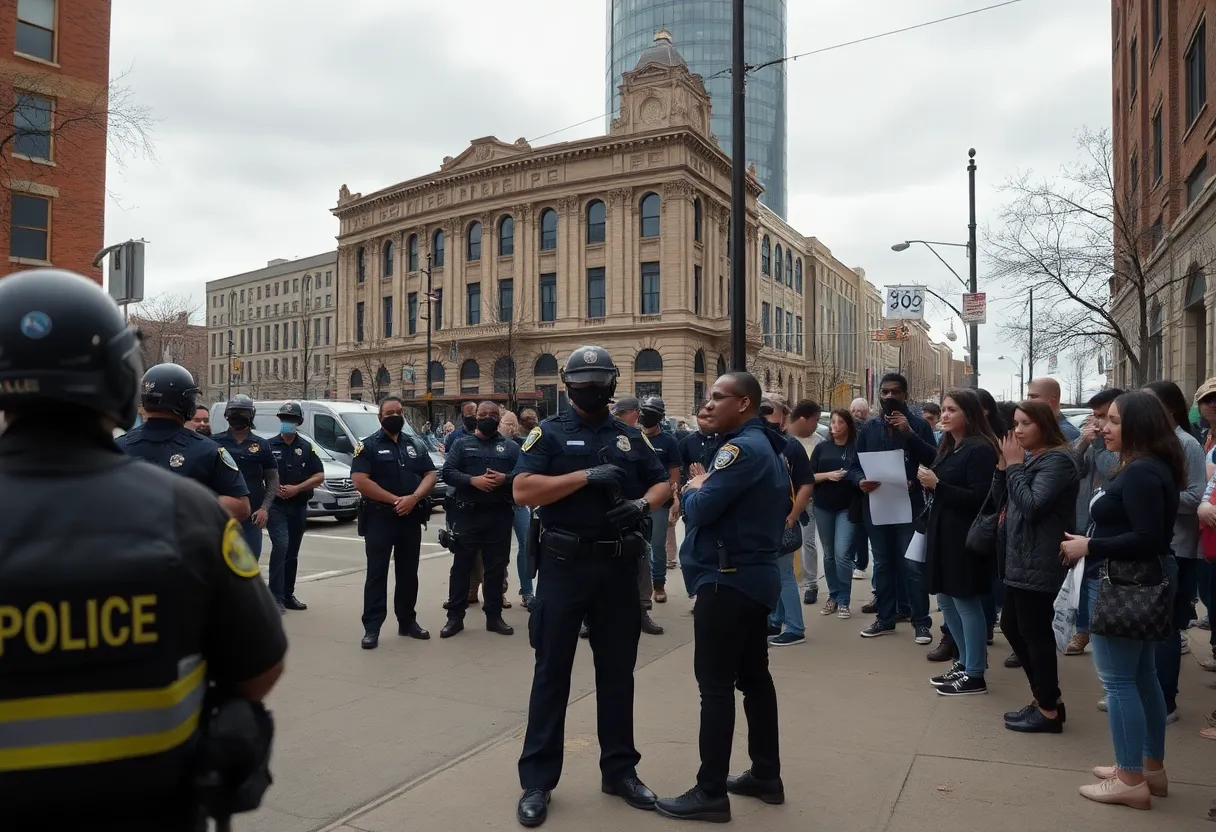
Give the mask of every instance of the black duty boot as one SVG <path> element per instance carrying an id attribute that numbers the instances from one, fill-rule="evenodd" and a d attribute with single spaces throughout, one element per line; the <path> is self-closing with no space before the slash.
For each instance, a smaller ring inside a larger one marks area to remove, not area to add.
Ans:
<path id="1" fill-rule="evenodd" d="M 376 631 L 366 631 L 361 640 L 361 645 L 362 649 L 374 649 L 378 647 L 379 637 L 379 633 Z"/>
<path id="2" fill-rule="evenodd" d="M 547 816 L 547 809 L 550 798 L 550 792 L 542 789 L 526 789 L 517 804 L 517 820 L 522 826 L 531 828 L 538 827 L 543 824 Z"/>
<path id="3" fill-rule="evenodd" d="M 487 619 L 486 627 L 487 631 L 493 632 L 502 635 L 510 635 L 514 634 L 514 629 L 503 620 L 500 615 L 491 619 Z"/>
<path id="4" fill-rule="evenodd" d="M 463 631 L 464 627 L 463 619 L 449 618 L 440 631 L 439 635 L 441 639 L 449 638 Z"/>
<path id="5" fill-rule="evenodd" d="M 730 803 L 727 795 L 716 797 L 709 795 L 697 785 L 679 797 L 659 799 L 654 806 L 659 814 L 675 819 L 696 820 L 715 823 L 728 823 L 731 819 Z"/>
<path id="6" fill-rule="evenodd" d="M 641 615 L 641 626 L 642 632 L 651 635 L 659 635 L 665 632 L 664 628 L 655 622 L 650 616 L 648 610 L 642 610 Z"/>
<path id="7" fill-rule="evenodd" d="M 755 777 L 749 770 L 739 775 L 729 776 L 727 780 L 727 791 L 731 794 L 756 798 L 768 804 L 778 805 L 784 802 L 784 791 L 781 779 L 765 780 Z"/>

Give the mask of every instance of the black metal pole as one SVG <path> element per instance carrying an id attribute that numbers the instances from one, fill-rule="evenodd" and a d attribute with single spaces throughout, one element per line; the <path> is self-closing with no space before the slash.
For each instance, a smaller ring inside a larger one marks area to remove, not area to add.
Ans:
<path id="1" fill-rule="evenodd" d="M 731 370 L 742 371 L 747 370 L 746 338 L 747 322 L 746 268 L 748 253 L 745 237 L 746 210 L 745 70 L 744 49 L 744 0 L 732 0 L 732 83 L 731 128 L 732 132 L 731 227 L 730 333 L 731 347 Z"/>
<path id="2" fill-rule="evenodd" d="M 427 253 L 427 266 L 425 270 L 426 280 L 427 327 L 426 332 L 426 365 L 424 369 L 425 375 L 425 387 L 427 403 L 427 421 L 434 431 L 433 416 L 432 381 L 430 370 L 432 358 L 432 327 L 433 307 L 431 298 L 432 294 L 432 253 Z"/>
<path id="3" fill-rule="evenodd" d="M 227 396 L 227 400 L 231 401 L 232 396 L 233 356 L 233 342 L 230 338 L 228 341 L 228 365 L 227 369 L 228 375 Z"/>
<path id="4" fill-rule="evenodd" d="M 976 169 L 975 159 L 976 151 L 972 147 L 968 152 L 969 158 L 968 168 L 969 184 L 969 239 L 968 243 L 969 255 L 969 267 L 970 291 L 973 295 L 978 292 L 977 278 L 976 195 L 975 175 Z M 979 369 L 978 364 L 978 325 L 973 323 L 970 327 L 970 347 L 972 370 L 970 384 L 972 388 L 978 388 Z"/>
<path id="5" fill-rule="evenodd" d="M 1027 376 L 1033 379 L 1034 369 L 1034 293 L 1032 287 L 1029 296 L 1029 327 L 1027 351 L 1027 364 L 1028 362 Z"/>

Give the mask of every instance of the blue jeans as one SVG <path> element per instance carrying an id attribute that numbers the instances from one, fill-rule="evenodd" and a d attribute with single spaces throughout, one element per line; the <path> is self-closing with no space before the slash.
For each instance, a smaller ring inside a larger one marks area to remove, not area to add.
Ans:
<path id="1" fill-rule="evenodd" d="M 514 508 L 513 526 L 518 549 L 516 556 L 517 570 L 521 596 L 531 596 L 534 590 L 526 548 L 530 521 L 530 510 L 526 507 L 520 506 Z"/>
<path id="2" fill-rule="evenodd" d="M 251 519 L 247 519 L 242 522 L 242 534 L 247 544 L 251 550 L 255 558 L 260 560 L 263 540 L 262 529 L 253 523 Z"/>
<path id="3" fill-rule="evenodd" d="M 922 572 L 923 564 L 911 561 L 904 557 L 914 533 L 912 523 L 882 526 L 875 526 L 867 520 L 867 534 L 873 551 L 875 590 L 878 602 L 877 621 L 882 627 L 894 627 L 901 595 L 906 597 L 911 620 L 914 626 L 931 627 L 928 597 L 923 588 Z"/>
<path id="4" fill-rule="evenodd" d="M 269 587 L 272 595 L 281 602 L 293 596 L 298 566 L 298 556 L 306 526 L 307 502 L 292 502 L 276 499 L 268 512 L 268 529 L 272 547 L 269 566 Z"/>
<path id="5" fill-rule="evenodd" d="M 964 598 L 938 594 L 937 600 L 950 633 L 957 646 L 966 674 L 973 678 L 983 678 L 987 665 L 987 623 L 982 596 L 975 596 Z"/>
<path id="6" fill-rule="evenodd" d="M 1091 639 L 1095 667 L 1103 685 L 1108 705 L 1108 718 L 1118 768 L 1128 772 L 1142 772 L 1142 759 L 1164 760 L 1166 703 L 1156 672 L 1154 657 L 1157 651 L 1157 643 L 1096 635 Z"/>
<path id="7" fill-rule="evenodd" d="M 823 569 L 831 600 L 844 607 L 850 607 L 853 563 L 851 556 L 856 527 L 848 519 L 848 510 L 834 511 L 817 507 L 813 508 L 814 524 L 822 538 L 823 552 Z"/>
<path id="8" fill-rule="evenodd" d="M 1157 677 L 1165 699 L 1167 712 L 1175 711 L 1181 662 L 1181 631 L 1186 629 L 1195 613 L 1193 602 L 1197 587 L 1199 561 L 1195 559 L 1167 557 L 1168 574 L 1176 589 L 1174 601 L 1172 628 L 1165 640 L 1155 643 L 1156 652 L 1155 661 Z"/>
<path id="9" fill-rule="evenodd" d="M 1077 613 L 1075 621 L 1076 630 L 1077 634 L 1089 634 L 1092 609 L 1097 597 L 1100 580 L 1098 569 L 1092 571 L 1087 567 L 1083 580 Z"/>
<path id="10" fill-rule="evenodd" d="M 799 588 L 794 571 L 794 553 L 778 556 L 777 561 L 781 583 L 781 593 L 777 609 L 770 616 L 770 622 L 776 626 L 784 625 L 784 631 L 803 636 L 805 629 Z"/>
<path id="11" fill-rule="evenodd" d="M 650 539 L 650 564 L 652 583 L 653 587 L 665 585 L 667 566 L 667 534 L 671 507 L 661 508 L 652 511 L 650 515 L 652 524 Z"/>

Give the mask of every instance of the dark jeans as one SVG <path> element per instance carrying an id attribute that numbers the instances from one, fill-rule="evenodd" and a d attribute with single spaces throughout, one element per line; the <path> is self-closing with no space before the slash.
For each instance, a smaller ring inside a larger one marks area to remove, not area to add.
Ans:
<path id="1" fill-rule="evenodd" d="M 902 594 L 906 594 L 912 625 L 917 626 L 931 626 L 928 597 L 923 588 L 922 573 L 923 564 L 911 561 L 904 557 L 914 532 L 912 523 L 877 527 L 867 520 L 866 525 L 867 534 L 873 550 L 875 589 L 878 603 L 877 620 L 883 627 L 895 627 L 897 609 Z"/>
<path id="2" fill-rule="evenodd" d="M 379 508 L 371 509 L 365 520 L 365 552 L 367 560 L 362 621 L 365 631 L 378 633 L 387 616 L 387 584 L 390 559 L 395 566 L 394 611 L 401 630 L 415 623 L 422 525 L 418 520 L 396 516 L 391 507 Z"/>
<path id="3" fill-rule="evenodd" d="M 1196 561 L 1197 567 L 1197 573 L 1198 595 L 1203 604 L 1210 621 L 1213 616 L 1213 596 L 1216 592 L 1216 562 L 1201 559 Z M 1214 658 L 1216 658 L 1216 630 L 1210 630 L 1210 645 L 1212 649 Z"/>
<path id="4" fill-rule="evenodd" d="M 254 555 L 255 559 L 260 560 L 263 540 L 262 529 L 255 524 L 249 518 L 241 523 L 242 531 L 242 535 Z"/>
<path id="5" fill-rule="evenodd" d="M 1169 557 L 1167 561 L 1169 576 L 1176 588 L 1173 611 L 1173 628 L 1167 637 L 1154 645 L 1156 674 L 1165 699 L 1167 713 L 1175 711 L 1181 662 L 1181 631 L 1185 630 L 1195 615 L 1194 601 L 1199 575 L 1199 561 L 1195 559 Z"/>
<path id="6" fill-rule="evenodd" d="M 1055 593 L 1042 593 L 1008 586 L 1001 621 L 1002 632 L 1021 662 L 1035 700 L 1043 710 L 1055 710 L 1060 696 L 1056 648 L 1053 627 Z"/>
<path id="7" fill-rule="evenodd" d="M 495 506 L 486 506 L 469 509 L 453 509 L 449 514 L 452 529 L 456 534 L 459 542 L 453 555 L 449 585 L 448 618 L 463 620 L 469 604 L 470 581 L 477 555 L 481 555 L 483 566 L 483 610 L 488 621 L 501 617 L 503 595 L 502 588 L 509 562 L 511 534 L 513 530 L 514 510 L 508 503 Z"/>
<path id="8" fill-rule="evenodd" d="M 595 675 L 597 710 L 597 732 L 600 744 L 600 768 L 603 779 L 612 783 L 635 775 L 640 756 L 635 746 L 633 726 L 634 672 L 641 629 L 637 560 L 621 558 L 556 560 L 552 555 L 542 554 L 536 589 L 529 620 L 529 640 L 536 656 L 524 744 L 518 767 L 521 788 L 555 789 L 560 778 L 563 761 L 565 716 L 570 695 L 571 672 L 583 619 L 588 622 Z"/>
<path id="9" fill-rule="evenodd" d="M 852 558 L 856 569 L 863 571 L 868 568 L 870 559 L 869 554 L 868 534 L 865 522 L 863 522 L 855 525 L 855 532 L 851 552 Z"/>
<path id="10" fill-rule="evenodd" d="M 281 602 L 293 596 L 297 573 L 299 552 L 306 526 L 307 503 L 303 501 L 296 503 L 276 499 L 272 504 L 268 513 L 268 530 L 272 546 L 269 567 L 269 587 L 272 595 Z"/>
<path id="11" fill-rule="evenodd" d="M 705 584 L 700 587 L 694 609 L 694 669 L 701 696 L 699 744 L 701 763 L 696 782 L 707 794 L 724 797 L 729 769 L 736 711 L 734 692 L 736 687 L 743 693 L 743 705 L 748 725 L 748 748 L 752 774 L 763 781 L 780 777 L 778 713 L 775 688 L 768 666 L 767 622 L 769 612 L 763 605 L 735 589 L 717 584 Z"/>

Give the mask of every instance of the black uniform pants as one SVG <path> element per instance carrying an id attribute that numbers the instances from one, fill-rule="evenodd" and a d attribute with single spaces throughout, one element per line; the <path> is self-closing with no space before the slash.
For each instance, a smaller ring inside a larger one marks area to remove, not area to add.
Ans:
<path id="1" fill-rule="evenodd" d="M 557 560 L 547 552 L 542 555 L 535 598 L 529 621 L 529 637 L 535 652 L 535 665 L 523 751 L 518 764 L 521 787 L 551 790 L 557 786 L 562 771 L 565 719 L 571 684 L 571 674 L 581 622 L 587 618 L 594 664 L 597 704 L 597 732 L 601 749 L 600 766 L 603 779 L 612 782 L 635 775 L 640 756 L 635 746 L 633 729 L 634 673 L 641 627 L 636 558 Z"/>
<path id="2" fill-rule="evenodd" d="M 364 609 L 362 619 L 365 631 L 378 632 L 387 617 L 387 585 L 389 562 L 393 561 L 395 568 L 394 611 L 400 628 L 404 629 L 415 623 L 418 591 L 418 575 L 422 527 L 419 521 L 408 516 L 399 517 L 390 509 L 371 509 L 365 521 L 365 549 L 367 564 L 364 593 Z"/>
<path id="3" fill-rule="evenodd" d="M 1034 697 L 1040 708 L 1050 711 L 1056 709 L 1060 694 L 1056 647 L 1053 627 L 1055 595 L 1007 586 L 1005 604 L 1002 610 L 1001 623 L 1002 633 L 1020 660 Z"/>
<path id="4" fill-rule="evenodd" d="M 293 597 L 297 574 L 299 553 L 306 527 L 307 511 L 307 502 L 275 499 L 269 510 L 267 526 L 272 545 L 269 567 L 268 585 L 272 593 L 280 603 Z"/>
<path id="5" fill-rule="evenodd" d="M 743 694 L 743 705 L 748 724 L 748 746 L 752 774 L 761 780 L 777 779 L 780 774 L 777 702 L 774 684 L 768 668 L 767 632 L 769 611 L 761 604 L 738 590 L 720 584 L 705 584 L 699 588 L 694 609 L 694 669 L 701 696 L 699 747 L 701 763 L 696 782 L 707 794 L 724 797 L 729 769 L 736 711 L 734 693 L 736 686 Z"/>
<path id="6" fill-rule="evenodd" d="M 514 510 L 508 503 L 465 508 L 453 508 L 450 517 L 451 527 L 457 538 L 450 575 L 447 610 L 449 619 L 463 619 L 472 594 L 470 581 L 479 553 L 483 563 L 483 609 L 488 620 L 498 618 L 502 611 L 502 590 L 509 561 L 511 536 L 513 531 Z"/>

